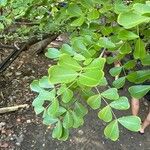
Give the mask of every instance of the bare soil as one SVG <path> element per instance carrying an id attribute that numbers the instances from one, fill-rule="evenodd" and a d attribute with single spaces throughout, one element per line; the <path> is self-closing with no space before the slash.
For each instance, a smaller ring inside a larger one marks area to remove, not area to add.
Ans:
<path id="1" fill-rule="evenodd" d="M 41 118 L 36 116 L 31 105 L 32 102 L 35 96 L 30 90 L 29 86 L 32 81 L 33 80 L 47 74 L 47 68 L 55 62 L 48 59 L 42 54 L 38 55 L 31 55 L 30 50 L 23 52 L 13 63 L 0 77 L 0 107 L 4 107 L 17 105 L 22 104 L 29 104 L 29 108 L 20 110 L 12 113 L 6 113 L 0 116 L 0 149 L 3 150 L 150 150 L 150 127 L 146 129 L 145 135 L 141 135 L 138 133 L 134 133 L 129 131 L 125 129 L 120 126 L 120 138 L 117 142 L 113 142 L 105 138 L 103 132 L 105 125 L 105 123 L 99 120 L 97 116 L 97 112 L 91 111 L 89 108 L 89 114 L 85 118 L 85 124 L 80 129 L 72 130 L 70 136 L 69 140 L 65 142 L 56 141 L 51 138 L 51 131 L 50 127 L 44 126 L 41 121 Z M 140 116 L 143 120 L 149 109 L 148 102 L 144 100 L 141 100 L 141 108 Z M 122 89 L 119 94 L 128 96 L 127 88 Z M 125 112 L 123 111 L 121 115 L 130 114 L 130 110 Z M 115 113 L 119 116 L 120 115 L 120 111 Z M 109 78 L 111 83 L 112 78 Z"/>

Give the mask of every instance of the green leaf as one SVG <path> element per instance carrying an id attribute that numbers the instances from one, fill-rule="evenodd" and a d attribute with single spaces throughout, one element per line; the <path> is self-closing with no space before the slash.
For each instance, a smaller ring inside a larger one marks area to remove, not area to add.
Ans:
<path id="1" fill-rule="evenodd" d="M 67 69 L 68 68 L 76 71 L 80 71 L 82 68 L 77 62 L 77 61 L 68 55 L 62 55 L 64 56 L 60 57 L 59 65 Z"/>
<path id="2" fill-rule="evenodd" d="M 79 53 L 81 53 L 84 57 L 89 58 L 91 58 L 92 55 L 88 49 L 87 49 L 85 44 L 86 44 L 82 38 L 81 39 L 77 39 L 73 40 L 72 44 L 74 49 Z"/>
<path id="3" fill-rule="evenodd" d="M 113 141 L 116 141 L 119 137 L 119 131 L 118 122 L 119 121 L 115 120 L 111 122 L 106 126 L 106 129 L 105 127 L 104 132 L 105 136 Z"/>
<path id="4" fill-rule="evenodd" d="M 114 67 L 110 69 L 109 72 L 111 75 L 112 76 L 114 77 L 120 74 L 122 70 L 122 67 Z"/>
<path id="5" fill-rule="evenodd" d="M 141 71 L 136 71 L 132 72 L 127 75 L 127 79 L 131 82 L 136 83 L 142 83 L 147 80 L 150 79 L 150 70 L 139 70 Z"/>
<path id="6" fill-rule="evenodd" d="M 0 7 L 2 7 L 6 6 L 7 2 L 7 0 L 0 0 Z"/>
<path id="7" fill-rule="evenodd" d="M 82 17 L 79 18 L 74 20 L 71 24 L 71 26 L 76 26 L 74 27 L 80 26 L 84 23 L 85 19 L 86 18 L 82 16 Z"/>
<path id="8" fill-rule="evenodd" d="M 72 48 L 73 47 L 69 47 L 71 46 L 67 44 L 63 44 L 61 50 L 62 53 L 65 53 L 72 56 L 76 53 L 75 52 Z"/>
<path id="9" fill-rule="evenodd" d="M 43 124 L 47 125 L 51 125 L 59 121 L 58 120 L 57 118 L 54 118 L 50 116 L 46 113 L 46 114 L 43 118 Z"/>
<path id="10" fill-rule="evenodd" d="M 63 128 L 62 129 L 62 124 L 59 120 L 58 122 L 53 130 L 52 135 L 53 138 L 60 138 L 62 136 L 62 132 Z"/>
<path id="11" fill-rule="evenodd" d="M 126 128 L 131 131 L 132 131 L 136 132 L 140 130 L 141 126 L 141 121 L 139 117 L 135 116 L 125 116 L 127 117 L 122 117 L 118 119 L 118 122 L 124 126 Z"/>
<path id="12" fill-rule="evenodd" d="M 135 59 L 141 59 L 145 57 L 146 55 L 146 51 L 144 42 L 139 38 L 136 42 L 135 49 L 133 54 Z"/>
<path id="13" fill-rule="evenodd" d="M 82 61 L 86 59 L 83 55 L 79 54 L 76 53 L 73 58 L 78 61 Z"/>
<path id="14" fill-rule="evenodd" d="M 100 86 L 104 86 L 108 85 L 108 83 L 105 77 L 102 78 L 104 79 L 101 79 L 98 85 Z"/>
<path id="15" fill-rule="evenodd" d="M 101 31 L 104 36 L 108 36 L 109 35 L 113 32 L 113 28 L 110 26 L 102 26 L 101 29 Z"/>
<path id="16" fill-rule="evenodd" d="M 38 94 L 38 98 L 37 96 L 32 103 L 32 106 L 35 106 L 33 107 L 38 106 L 36 107 L 41 106 L 45 103 L 44 102 L 43 97 L 42 99 L 40 94 L 39 96 Z"/>
<path id="17" fill-rule="evenodd" d="M 94 5 L 93 0 L 81 0 L 83 1 L 79 1 L 83 7 L 84 7 L 88 9 L 93 9 L 93 3 Z"/>
<path id="18" fill-rule="evenodd" d="M 51 101 L 55 98 L 56 92 L 56 90 L 54 88 L 52 91 L 48 91 L 44 90 L 42 92 L 41 91 L 39 95 L 41 99 Z"/>
<path id="19" fill-rule="evenodd" d="M 64 114 L 67 110 L 63 107 L 60 106 L 58 111 L 55 116 L 58 117 L 59 117 Z"/>
<path id="20" fill-rule="evenodd" d="M 38 97 L 36 97 L 32 103 L 33 106 L 43 105 L 45 103 L 43 102 L 47 100 L 48 101 L 52 101 L 55 97 L 56 93 L 55 89 L 51 91 L 42 90 L 39 94 Z"/>
<path id="21" fill-rule="evenodd" d="M 62 141 L 66 141 L 69 137 L 69 130 L 64 128 L 63 128 L 61 137 L 59 138 L 58 139 Z"/>
<path id="22" fill-rule="evenodd" d="M 96 69 L 92 70 L 89 70 L 84 73 L 80 74 L 79 79 L 78 80 L 80 84 L 91 87 L 98 85 L 100 81 L 104 76 L 104 75 L 103 71 L 99 70 L 94 70 Z"/>
<path id="23" fill-rule="evenodd" d="M 146 55 L 145 57 L 141 59 L 142 63 L 142 65 L 147 66 L 149 66 L 150 64 L 150 55 Z"/>
<path id="24" fill-rule="evenodd" d="M 34 80 L 30 85 L 31 90 L 35 92 L 39 92 L 38 93 L 42 91 L 42 89 L 39 85 L 39 81 L 38 80 Z"/>
<path id="25" fill-rule="evenodd" d="M 118 23 L 123 26 L 127 29 L 134 27 L 142 23 L 147 22 L 150 20 L 150 18 L 145 16 L 143 16 L 139 14 L 137 14 L 133 12 L 124 12 L 126 13 L 121 13 L 118 17 Z"/>
<path id="26" fill-rule="evenodd" d="M 133 9 L 138 13 L 143 14 L 141 15 L 146 14 L 150 14 L 150 5 L 146 4 L 136 3 L 133 5 Z"/>
<path id="27" fill-rule="evenodd" d="M 62 84 L 60 88 L 57 90 L 57 94 L 60 95 L 61 95 L 66 91 L 64 90 L 68 89 L 66 85 L 67 84 Z"/>
<path id="28" fill-rule="evenodd" d="M 100 38 L 98 42 L 98 45 L 102 47 L 110 49 L 108 48 L 112 49 L 110 48 L 115 48 L 116 47 L 114 43 L 109 40 L 108 38 L 104 37 L 102 38 Z"/>
<path id="29" fill-rule="evenodd" d="M 66 103 L 70 102 L 73 97 L 73 92 L 69 89 L 66 88 L 62 95 L 62 100 L 65 104 Z"/>
<path id="30" fill-rule="evenodd" d="M 124 64 L 123 67 L 128 70 L 129 70 L 135 67 L 136 63 L 136 60 L 130 60 Z"/>
<path id="31" fill-rule="evenodd" d="M 67 10 L 67 12 L 69 15 L 69 16 L 73 17 L 77 16 L 81 16 L 82 12 L 81 8 L 77 5 L 75 4 L 70 4 Z"/>
<path id="32" fill-rule="evenodd" d="M 54 59 L 59 58 L 59 57 L 61 54 L 59 50 L 55 48 L 50 48 L 49 47 L 48 52 L 45 53 L 45 56 L 49 58 Z"/>
<path id="33" fill-rule="evenodd" d="M 110 122 L 112 119 L 112 111 L 110 106 L 109 105 L 105 107 L 100 111 L 99 110 L 98 116 L 99 118 L 106 122 Z"/>
<path id="34" fill-rule="evenodd" d="M 3 24 L 1 22 L 0 24 L 0 31 L 4 29 L 5 28 Z"/>
<path id="35" fill-rule="evenodd" d="M 78 73 L 72 69 L 68 68 L 64 68 L 59 66 L 54 66 L 49 69 L 49 74 L 50 82 L 54 84 L 59 83 L 68 83 L 74 81 L 78 75 Z"/>
<path id="36" fill-rule="evenodd" d="M 87 103 L 91 108 L 95 110 L 99 108 L 101 104 L 101 97 L 98 93 L 97 95 L 94 95 L 88 98 Z"/>
<path id="37" fill-rule="evenodd" d="M 95 9 L 91 9 L 93 10 L 89 12 L 87 16 L 88 19 L 91 20 L 95 20 L 99 18 L 99 11 Z"/>
<path id="38" fill-rule="evenodd" d="M 128 100 L 127 97 L 123 97 L 125 96 L 121 97 L 117 100 L 110 103 L 110 106 L 115 109 L 120 110 L 125 110 L 129 109 L 130 105 Z"/>
<path id="39" fill-rule="evenodd" d="M 103 97 L 108 99 L 111 100 L 117 100 L 119 98 L 118 91 L 116 88 L 111 88 L 101 93 L 101 97 L 102 95 Z"/>
<path id="40" fill-rule="evenodd" d="M 87 58 L 84 62 L 83 64 L 85 65 L 89 65 L 91 63 L 93 59 L 91 58 Z"/>
<path id="41" fill-rule="evenodd" d="M 89 65 L 82 69 L 87 70 L 95 70 L 93 69 L 99 70 L 103 70 L 104 68 L 104 67 L 106 60 L 105 58 L 95 58 Z"/>
<path id="42" fill-rule="evenodd" d="M 36 106 L 35 105 L 34 110 L 36 114 L 37 115 L 43 112 L 45 108 L 42 106 Z"/>
<path id="43" fill-rule="evenodd" d="M 114 9 L 115 13 L 119 14 L 122 13 L 129 11 L 129 8 L 121 1 L 117 2 L 119 1 L 115 1 L 115 5 Z"/>
<path id="44" fill-rule="evenodd" d="M 114 57 L 108 57 L 106 58 L 107 64 L 111 64 L 115 61 Z"/>
<path id="45" fill-rule="evenodd" d="M 39 81 L 39 86 L 43 88 L 54 88 L 54 85 L 51 84 L 48 77 L 47 76 L 43 76 Z"/>
<path id="46" fill-rule="evenodd" d="M 131 86 L 129 89 L 129 91 L 132 97 L 139 99 L 143 97 L 145 94 L 146 96 L 146 92 L 147 94 L 149 90 L 150 92 L 150 85 L 138 85 L 134 86 Z"/>
<path id="47" fill-rule="evenodd" d="M 87 108 L 80 103 L 78 102 L 76 102 L 75 105 L 74 111 L 76 112 L 77 116 L 83 117 L 84 116 L 88 113 L 88 112 Z"/>
<path id="48" fill-rule="evenodd" d="M 74 122 L 73 127 L 74 128 L 78 128 L 84 124 L 84 121 L 82 117 L 77 115 L 76 112 L 73 111 L 72 114 Z"/>
<path id="49" fill-rule="evenodd" d="M 59 103 L 57 99 L 54 99 L 49 107 L 48 106 L 47 112 L 49 116 L 55 116 L 59 109 Z"/>
<path id="50" fill-rule="evenodd" d="M 113 82 L 113 86 L 118 89 L 122 88 L 124 86 L 126 77 L 122 77 L 114 81 Z"/>
<path id="51" fill-rule="evenodd" d="M 126 30 L 121 30 L 118 34 L 118 38 L 122 40 L 126 40 L 124 41 L 129 40 L 133 40 L 137 38 L 138 38 L 140 37 L 136 34 L 130 31 Z"/>
<path id="52" fill-rule="evenodd" d="M 125 42 L 127 43 L 123 44 L 119 50 L 121 54 L 127 54 L 131 53 L 132 49 L 129 43 Z"/>
<path id="53" fill-rule="evenodd" d="M 74 123 L 74 121 L 72 115 L 69 111 L 67 111 L 64 117 L 63 122 L 63 127 L 67 129 L 72 127 Z"/>

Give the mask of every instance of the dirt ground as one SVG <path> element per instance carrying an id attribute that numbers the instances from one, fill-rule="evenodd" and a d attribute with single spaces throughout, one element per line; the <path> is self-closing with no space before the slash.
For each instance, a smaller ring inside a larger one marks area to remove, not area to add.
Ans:
<path id="1" fill-rule="evenodd" d="M 47 74 L 47 69 L 53 62 L 48 59 L 42 54 L 38 55 L 39 56 L 34 55 L 30 56 L 29 51 L 26 51 L 21 54 L 6 71 L 1 74 L 0 79 L 0 107 L 12 106 L 22 104 L 29 104 L 29 108 L 24 109 L 11 113 L 6 113 L 0 116 L 0 149 L 3 150 L 150 150 L 150 127 L 146 129 L 145 135 L 141 135 L 138 133 L 134 133 L 120 127 L 120 137 L 117 142 L 113 142 L 105 138 L 103 131 L 105 126 L 104 122 L 100 121 L 97 116 L 97 112 L 94 112 L 89 109 L 89 113 L 85 118 L 85 124 L 81 128 L 72 130 L 69 140 L 65 142 L 56 141 L 51 138 L 51 130 L 42 124 L 41 118 L 36 116 L 31 105 L 35 95 L 30 91 L 29 86 L 33 79 L 38 78 L 42 76 Z M 140 115 L 143 119 L 148 111 L 148 103 L 142 99 L 141 104 L 141 110 Z M 121 95 L 127 95 L 127 88 L 123 88 L 125 89 L 119 91 Z M 125 112 L 123 111 L 121 115 L 126 114 L 130 114 L 130 110 Z M 116 112 L 117 115 L 120 115 L 120 112 Z M 111 81 L 111 78 L 108 79 Z"/>

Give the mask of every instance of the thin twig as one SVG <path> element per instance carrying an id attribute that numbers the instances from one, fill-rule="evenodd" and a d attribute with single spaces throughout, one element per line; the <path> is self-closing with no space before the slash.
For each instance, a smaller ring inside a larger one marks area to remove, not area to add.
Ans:
<path id="1" fill-rule="evenodd" d="M 0 108 L 0 114 L 7 113 L 8 112 L 12 112 L 17 110 L 21 108 L 26 108 L 30 106 L 27 104 L 22 104 L 24 105 L 20 105 L 9 107 Z"/>
<path id="2" fill-rule="evenodd" d="M 102 57 L 104 54 L 106 50 L 105 47 L 99 57 Z"/>

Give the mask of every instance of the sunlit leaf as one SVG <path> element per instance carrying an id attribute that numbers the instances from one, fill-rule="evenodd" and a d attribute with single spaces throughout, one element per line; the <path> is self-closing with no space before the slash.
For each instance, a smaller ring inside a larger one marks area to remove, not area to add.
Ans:
<path id="1" fill-rule="evenodd" d="M 49 47 L 48 52 L 45 53 L 45 56 L 52 59 L 59 58 L 60 54 L 61 54 L 59 50 L 55 48 L 50 48 Z"/>
<path id="2" fill-rule="evenodd" d="M 131 131 L 132 131 L 136 132 L 140 130 L 141 126 L 141 121 L 139 117 L 135 116 L 124 116 L 126 117 L 122 117 L 118 119 L 118 122 L 124 126 L 126 128 Z"/>
<path id="3" fill-rule="evenodd" d="M 94 108 L 94 110 L 99 108 L 101 104 L 101 97 L 98 93 L 98 95 L 94 95 L 88 98 L 87 103 L 93 110 Z"/>
<path id="4" fill-rule="evenodd" d="M 114 67 L 110 69 L 109 72 L 111 75 L 111 76 L 115 76 L 114 77 L 120 74 L 122 70 L 122 67 Z"/>
<path id="5" fill-rule="evenodd" d="M 136 34 L 130 31 L 126 30 L 121 30 L 118 34 L 118 38 L 122 40 L 132 40 L 140 37 Z"/>
<path id="6" fill-rule="evenodd" d="M 43 76 L 39 81 L 39 86 L 43 88 L 53 88 L 55 86 L 51 84 L 48 77 L 47 76 Z"/>
<path id="7" fill-rule="evenodd" d="M 99 81 L 103 78 L 104 74 L 103 71 L 99 70 L 94 70 L 96 69 L 92 70 L 89 70 L 84 73 L 83 73 L 80 75 L 78 80 L 80 84 L 91 87 L 98 85 Z"/>
<path id="8" fill-rule="evenodd" d="M 146 51 L 144 42 L 139 38 L 136 42 L 135 49 L 133 54 L 135 59 L 139 59 L 137 58 L 142 59 L 146 56 Z"/>
<path id="9" fill-rule="evenodd" d="M 107 99 L 112 100 L 117 100 L 119 98 L 118 91 L 116 88 L 111 88 L 101 93 L 101 96 Z"/>
<path id="10" fill-rule="evenodd" d="M 113 86 L 118 89 L 122 88 L 123 87 L 125 83 L 126 77 L 123 77 L 119 78 L 117 80 L 113 81 Z"/>
<path id="11" fill-rule="evenodd" d="M 150 18 L 145 16 L 143 16 L 139 14 L 132 12 L 124 12 L 126 13 L 121 13 L 118 17 L 118 23 L 123 26 L 127 29 L 134 27 L 142 23 L 147 22 L 150 20 Z"/>
<path id="12" fill-rule="evenodd" d="M 67 69 L 68 68 L 76 71 L 80 71 L 82 68 L 75 59 L 74 59 L 68 55 L 63 55 L 61 58 L 60 56 L 59 65 Z"/>
<path id="13" fill-rule="evenodd" d="M 121 110 L 125 110 L 129 109 L 130 105 L 128 99 L 127 98 L 123 96 L 124 97 L 121 97 L 117 100 L 110 103 L 110 106 L 115 109 Z"/>
<path id="14" fill-rule="evenodd" d="M 116 141 L 119 137 L 119 133 L 118 122 L 119 121 L 115 120 L 113 121 L 107 125 L 105 129 L 104 128 L 104 133 L 106 137 L 114 141 Z"/>
<path id="15" fill-rule="evenodd" d="M 136 60 L 130 60 L 124 64 L 123 67 L 126 69 L 130 69 L 134 68 L 136 64 Z"/>
<path id="16" fill-rule="evenodd" d="M 150 92 L 150 85 L 134 85 L 136 86 L 131 86 L 129 89 L 129 91 L 132 97 L 139 99 L 143 97 L 145 94 L 146 96 L 146 92 L 147 94 L 149 90 Z"/>
<path id="17" fill-rule="evenodd" d="M 71 23 L 71 26 L 76 26 L 74 27 L 79 26 L 80 26 L 84 23 L 85 19 L 84 17 L 81 17 L 75 20 Z"/>
<path id="18" fill-rule="evenodd" d="M 75 79 L 78 75 L 78 73 L 72 69 L 68 68 L 64 68 L 59 66 L 54 66 L 49 69 L 49 74 L 50 82 L 55 83 L 53 84 L 58 83 L 68 83 L 74 81 Z"/>
<path id="19" fill-rule="evenodd" d="M 30 85 L 31 90 L 35 92 L 39 92 L 38 93 L 42 91 L 42 89 L 39 85 L 39 81 L 38 80 L 34 80 Z"/>
<path id="20" fill-rule="evenodd" d="M 103 108 L 103 109 L 99 111 L 98 116 L 99 118 L 106 122 L 110 122 L 112 119 L 112 111 L 110 106 L 109 105 Z"/>

